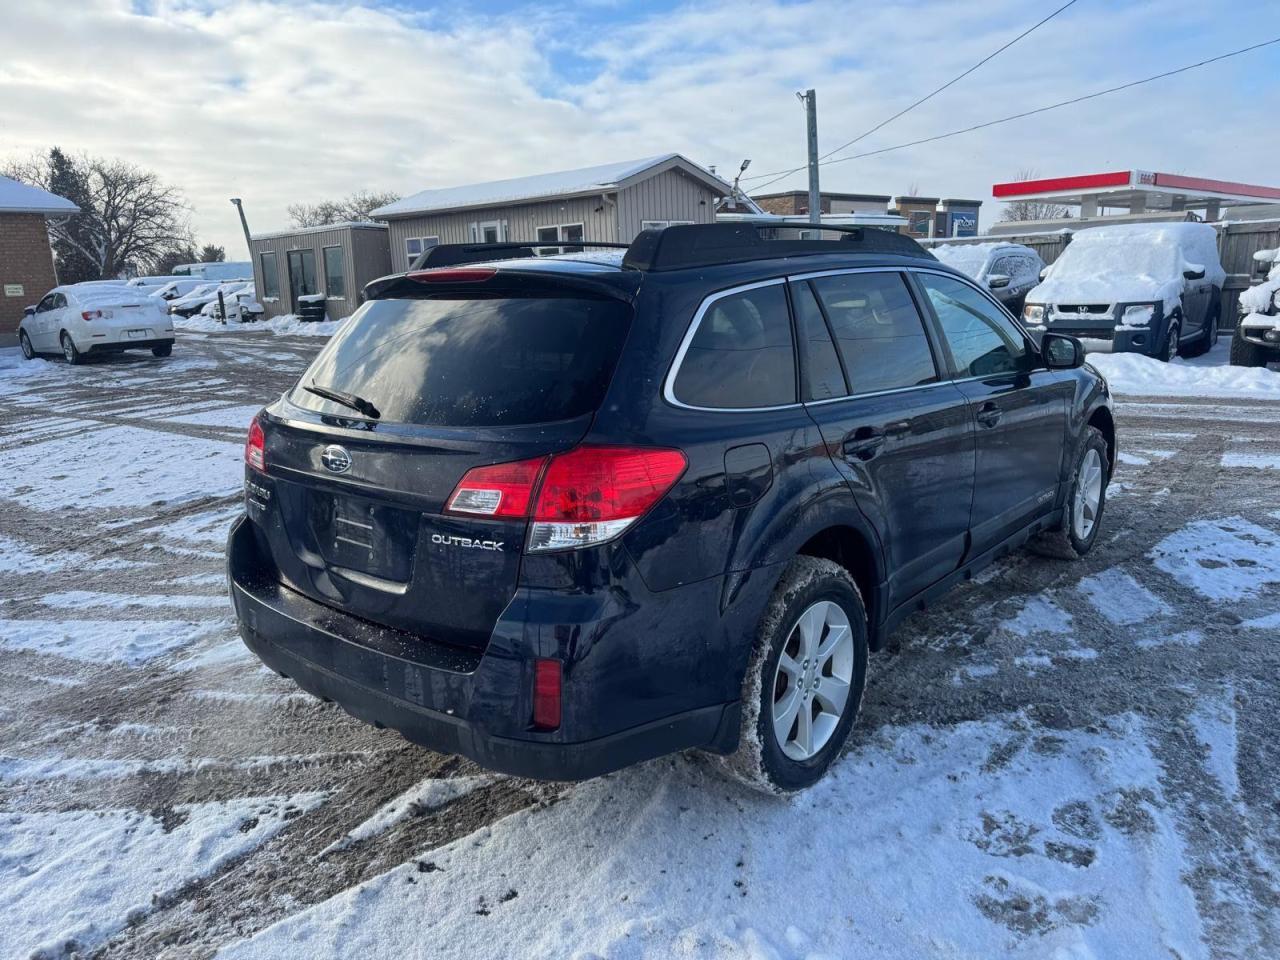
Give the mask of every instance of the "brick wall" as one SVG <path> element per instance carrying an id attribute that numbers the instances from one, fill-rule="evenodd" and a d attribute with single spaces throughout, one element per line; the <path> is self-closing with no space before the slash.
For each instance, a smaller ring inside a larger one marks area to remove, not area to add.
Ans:
<path id="1" fill-rule="evenodd" d="M 56 283 L 53 263 L 44 217 L 38 214 L 0 213 L 0 285 L 0 345 L 10 345 L 26 306 L 36 304 Z M 4 288 L 19 284 L 23 289 L 20 295 L 7 295 Z"/>

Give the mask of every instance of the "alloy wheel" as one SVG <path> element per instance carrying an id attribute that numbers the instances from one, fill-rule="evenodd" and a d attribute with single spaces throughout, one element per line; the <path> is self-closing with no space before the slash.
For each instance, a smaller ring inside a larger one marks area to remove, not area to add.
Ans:
<path id="1" fill-rule="evenodd" d="M 1097 450 L 1091 447 L 1086 451 L 1079 468 L 1075 488 L 1072 516 L 1072 526 L 1075 537 L 1081 541 L 1087 540 L 1092 532 L 1097 521 L 1102 495 L 1102 480 L 1103 470 L 1100 456 Z"/>
<path id="2" fill-rule="evenodd" d="M 848 703 L 854 667 L 854 641 L 847 614 L 837 603 L 825 600 L 814 603 L 803 612 L 793 626 L 781 651 L 772 686 L 771 720 L 775 738 L 786 757 L 798 761 L 808 760 L 823 749 L 836 731 Z"/>
<path id="3" fill-rule="evenodd" d="M 29 360 L 34 358 L 35 354 L 27 334 L 24 330 L 20 335 L 20 345 L 24 358 Z"/>
<path id="4" fill-rule="evenodd" d="M 65 359 L 70 363 L 74 362 L 75 356 L 75 347 L 69 336 L 64 334 L 62 338 L 62 346 Z"/>

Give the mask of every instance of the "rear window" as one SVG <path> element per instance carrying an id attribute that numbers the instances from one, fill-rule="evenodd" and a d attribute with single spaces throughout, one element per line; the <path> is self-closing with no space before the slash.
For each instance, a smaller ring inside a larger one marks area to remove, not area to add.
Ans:
<path id="1" fill-rule="evenodd" d="M 365 304 L 327 344 L 290 395 L 294 404 L 330 415 L 353 416 L 351 409 L 304 390 L 311 384 L 360 396 L 377 407 L 383 422 L 439 426 L 495 426 L 551 422 L 587 414 L 599 407 L 629 327 L 632 308 L 615 300 L 552 297 L 476 298 L 461 299 L 377 300 Z"/>

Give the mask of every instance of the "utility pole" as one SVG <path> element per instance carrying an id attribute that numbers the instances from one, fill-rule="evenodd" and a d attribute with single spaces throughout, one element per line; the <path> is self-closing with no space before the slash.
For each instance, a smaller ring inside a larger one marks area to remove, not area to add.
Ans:
<path id="1" fill-rule="evenodd" d="M 809 210 L 810 223 L 821 224 L 821 206 L 819 180 L 819 163 L 816 100 L 816 90 L 810 89 L 802 94 L 797 92 L 797 96 L 806 107 L 807 131 Z"/>
<path id="2" fill-rule="evenodd" d="M 242 206 L 242 202 L 240 198 L 231 198 L 230 202 L 236 206 L 242 226 L 247 249 L 251 260 L 254 259 L 253 254 L 250 233 Z"/>

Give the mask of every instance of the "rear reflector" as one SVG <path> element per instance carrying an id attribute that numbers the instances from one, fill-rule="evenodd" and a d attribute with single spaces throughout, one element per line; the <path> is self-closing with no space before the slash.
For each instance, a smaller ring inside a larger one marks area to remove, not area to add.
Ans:
<path id="1" fill-rule="evenodd" d="M 411 272 L 407 274 L 408 279 L 423 283 L 429 283 L 480 282 L 491 278 L 497 273 L 496 268 L 439 268 L 435 269 Z"/>
<path id="2" fill-rule="evenodd" d="M 250 426 L 245 448 L 245 461 L 247 465 L 260 471 L 265 471 L 265 437 L 259 416 L 255 416 Z"/>
<path id="3" fill-rule="evenodd" d="M 533 695 L 533 726 L 541 730 L 556 730 L 561 724 L 562 682 L 562 667 L 560 661 L 553 659 L 536 659 L 535 664 Z"/>
<path id="4" fill-rule="evenodd" d="M 581 446 L 554 456 L 474 468 L 463 477 L 447 502 L 447 513 L 490 517 L 531 519 L 528 543 L 529 551 L 547 551 L 595 545 L 616 537 L 649 510 L 669 491 L 688 466 L 684 453 L 673 449 L 609 446 Z"/>

